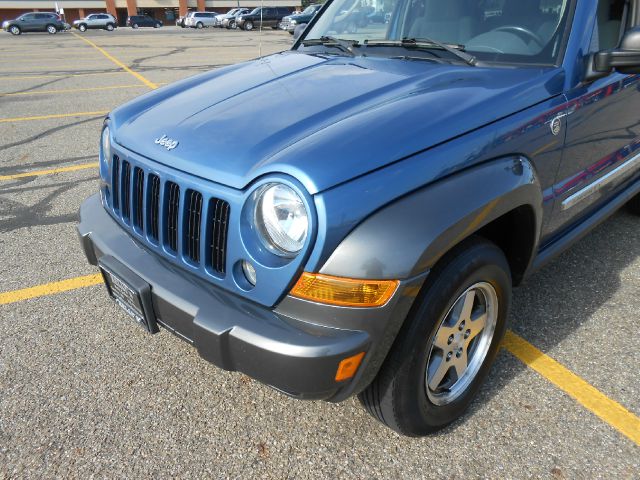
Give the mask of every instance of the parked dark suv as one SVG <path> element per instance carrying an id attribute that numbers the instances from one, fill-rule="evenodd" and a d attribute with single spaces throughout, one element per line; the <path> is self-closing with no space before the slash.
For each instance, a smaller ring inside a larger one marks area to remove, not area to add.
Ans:
<path id="1" fill-rule="evenodd" d="M 240 28 L 248 31 L 260 26 L 262 21 L 262 28 L 266 27 L 277 28 L 282 18 L 292 13 L 289 7 L 259 7 L 254 9 L 251 13 L 239 16 L 237 19 L 237 26 Z"/>
<path id="2" fill-rule="evenodd" d="M 130 16 L 127 18 L 126 25 L 136 29 L 140 27 L 149 27 L 158 28 L 163 26 L 162 22 L 146 15 L 137 15 L 135 16 Z"/>
<path id="3" fill-rule="evenodd" d="M 54 34 L 65 29 L 65 25 L 60 16 L 54 13 L 40 12 L 33 12 L 31 13 L 26 13 L 13 20 L 4 21 L 2 25 L 3 30 L 10 32 L 14 35 L 18 35 L 24 32 L 46 32 Z"/>

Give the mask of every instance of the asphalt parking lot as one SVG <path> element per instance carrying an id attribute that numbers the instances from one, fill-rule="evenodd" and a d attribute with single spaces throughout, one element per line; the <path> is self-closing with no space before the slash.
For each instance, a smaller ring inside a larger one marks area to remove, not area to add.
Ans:
<path id="1" fill-rule="evenodd" d="M 157 31 L 120 29 L 113 33 L 0 35 L 0 478 L 87 477 L 346 478 L 640 478 L 640 354 L 637 325 L 640 306 L 640 218 L 621 211 L 515 292 L 510 341 L 501 354 L 487 384 L 465 419 L 437 435 L 418 440 L 400 437 L 371 419 L 354 398 L 338 405 L 292 400 L 240 374 L 225 372 L 201 360 L 192 348 L 167 332 L 149 337 L 110 301 L 79 247 L 75 227 L 80 202 L 97 190 L 96 166 L 100 128 L 105 112 L 150 89 L 203 71 L 256 57 L 265 54 L 289 48 L 291 36 L 276 31 L 252 32 L 217 30 L 195 31 L 167 27 Z"/>

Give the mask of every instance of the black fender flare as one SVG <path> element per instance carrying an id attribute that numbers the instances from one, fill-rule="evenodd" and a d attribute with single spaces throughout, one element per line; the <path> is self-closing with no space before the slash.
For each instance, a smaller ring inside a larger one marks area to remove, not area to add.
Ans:
<path id="1" fill-rule="evenodd" d="M 528 262 L 529 266 L 538 247 L 542 222 L 543 195 L 538 177 L 532 164 L 525 157 L 515 156 L 487 162 L 452 175 L 409 194 L 380 209 L 362 222 L 343 240 L 322 267 L 319 273 L 343 277 L 373 279 L 409 279 L 430 270 L 442 256 L 463 240 L 495 220 L 519 207 L 528 206 L 533 210 L 535 223 L 533 245 Z"/>

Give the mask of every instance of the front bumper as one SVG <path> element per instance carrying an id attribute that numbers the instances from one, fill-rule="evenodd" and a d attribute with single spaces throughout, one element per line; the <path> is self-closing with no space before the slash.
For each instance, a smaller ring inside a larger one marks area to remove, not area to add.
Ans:
<path id="1" fill-rule="evenodd" d="M 240 371 L 293 397 L 340 401 L 361 390 L 374 378 L 424 278 L 403 282 L 397 294 L 387 306 L 376 309 L 358 309 L 331 307 L 286 297 L 276 309 L 267 308 L 216 287 L 171 264 L 146 249 L 125 232 L 105 211 L 97 194 L 85 201 L 81 207 L 78 231 L 83 248 L 90 263 L 96 266 L 101 256 L 110 255 L 151 286 L 152 305 L 159 324 L 194 346 L 203 358 L 226 370 Z M 367 353 L 358 373 L 351 381 L 335 382 L 335 376 L 340 360 L 363 351 Z"/>

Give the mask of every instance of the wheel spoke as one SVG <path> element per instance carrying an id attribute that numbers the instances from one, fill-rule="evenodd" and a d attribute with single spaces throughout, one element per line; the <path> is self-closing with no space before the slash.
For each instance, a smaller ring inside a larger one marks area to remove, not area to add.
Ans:
<path id="1" fill-rule="evenodd" d="M 475 288 L 466 293 L 463 306 L 459 317 L 458 322 L 463 321 L 467 321 L 467 322 L 471 320 L 471 316 L 475 302 L 476 295 Z"/>
<path id="2" fill-rule="evenodd" d="M 429 381 L 429 388 L 434 391 L 438 388 L 452 364 L 446 361 L 444 357 L 442 357 L 438 366 L 435 372 L 430 376 Z"/>
<path id="3" fill-rule="evenodd" d="M 459 380 L 463 375 L 467 369 L 468 365 L 466 348 L 463 348 L 461 354 L 459 358 L 455 355 L 452 359 L 452 363 L 456 371 L 457 376 Z"/>
<path id="4" fill-rule="evenodd" d="M 467 345 L 479 334 L 483 331 L 486 325 L 488 318 L 487 312 L 484 312 L 468 323 L 468 329 L 471 332 L 467 339 L 466 338 Z"/>

